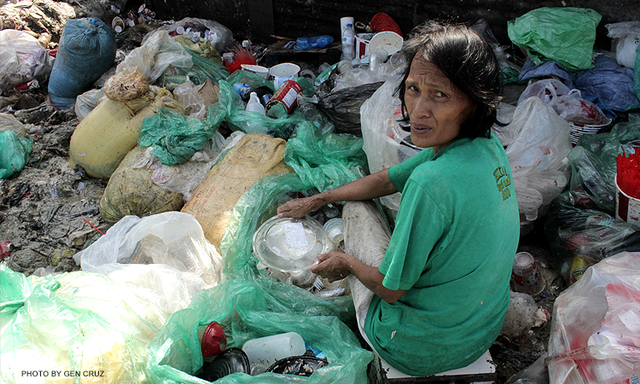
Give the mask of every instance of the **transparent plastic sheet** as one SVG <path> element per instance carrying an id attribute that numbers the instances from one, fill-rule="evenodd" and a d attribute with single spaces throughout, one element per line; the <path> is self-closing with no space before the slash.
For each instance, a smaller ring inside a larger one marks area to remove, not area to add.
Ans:
<path id="1" fill-rule="evenodd" d="M 574 259 L 578 256 L 584 264 L 593 265 L 603 259 L 623 251 L 640 250 L 640 228 L 630 223 L 620 220 L 609 214 L 597 209 L 586 195 L 572 192 L 564 192 L 555 199 L 549 209 L 545 223 L 545 233 L 547 237 L 555 266 L 568 284 L 579 276 L 571 276 Z"/>
<path id="2" fill-rule="evenodd" d="M 27 163 L 33 147 L 33 144 L 30 138 L 22 138 L 12 130 L 8 129 L 0 131 L 0 179 L 5 179 L 21 171 Z"/>
<path id="3" fill-rule="evenodd" d="M 413 146 L 407 140 L 406 133 L 400 128 L 399 121 L 402 117 L 399 113 L 401 104 L 399 98 L 394 96 L 395 89 L 399 83 L 400 78 L 391 78 L 375 91 L 373 95 L 363 103 L 360 111 L 361 119 L 361 127 L 363 142 L 363 149 L 366 154 L 370 172 L 374 173 L 398 164 L 418 153 L 421 149 Z M 380 198 L 381 204 L 392 211 L 394 219 L 398 212 L 401 196 L 400 192 Z"/>
<path id="4" fill-rule="evenodd" d="M 510 40 L 516 45 L 524 49 L 537 65 L 545 61 L 554 61 L 560 63 L 567 69 L 584 70 L 592 68 L 593 49 L 596 36 L 596 28 L 602 17 L 593 9 L 568 7 L 556 8 L 542 7 L 533 10 L 513 20 L 508 21 L 507 29 Z"/>
<path id="5" fill-rule="evenodd" d="M 569 124 L 555 113 L 552 108 L 537 97 L 530 97 L 516 107 L 513 120 L 509 125 L 507 129 L 514 132 L 515 138 L 512 144 L 505 149 L 509 159 L 521 217 L 521 225 L 530 224 L 545 214 L 551 201 L 562 191 L 569 181 L 569 171 L 568 162 L 566 158 L 572 148 L 569 139 Z"/>
<path id="6" fill-rule="evenodd" d="M 183 163 L 193 156 L 194 153 L 202 149 L 207 140 L 209 140 L 217 130 L 218 126 L 211 125 L 208 120 L 200 120 L 196 118 L 186 116 L 182 113 L 167 109 L 159 109 L 155 115 L 144 119 L 138 140 L 138 144 L 143 147 L 148 147 L 153 146 L 151 153 L 159 159 L 163 164 L 170 165 L 174 165 Z"/>
<path id="7" fill-rule="evenodd" d="M 6 113 L 0 113 L 0 131 L 9 130 L 13 131 L 21 138 L 26 138 L 27 136 L 26 130 L 23 124 L 17 119 L 13 115 Z"/>
<path id="8" fill-rule="evenodd" d="M 80 122 L 107 97 L 105 93 L 104 89 L 92 89 L 77 96 L 74 108 L 77 117 Z"/>
<path id="9" fill-rule="evenodd" d="M 316 187 L 321 192 L 332 189 L 356 180 L 368 174 L 367 158 L 362 148 L 363 140 L 352 135 L 327 134 L 323 135 L 309 122 L 298 124 L 292 136 L 287 143 L 285 154 L 285 163 L 295 170 L 299 177 L 305 182 Z"/>
<path id="10" fill-rule="evenodd" d="M 185 47 L 186 52 L 191 55 L 193 64 L 190 68 L 186 67 L 172 67 L 165 74 L 165 83 L 167 83 L 167 78 L 170 78 L 166 74 L 186 76 L 186 78 L 190 80 L 197 85 L 203 84 L 208 78 L 214 83 L 218 83 L 219 80 L 225 79 L 229 76 L 229 72 L 223 64 L 197 54 Z"/>
<path id="11" fill-rule="evenodd" d="M 625 21 L 621 22 L 606 24 L 605 26 L 608 32 L 607 36 L 612 38 L 612 46 L 616 55 L 616 60 L 618 64 L 629 68 L 634 69 L 637 55 L 637 51 L 640 38 L 640 21 Z"/>
<path id="12" fill-rule="evenodd" d="M 0 307 L 2 311 L 0 335 L 2 347 L 0 359 L 3 363 L 0 378 L 3 383 L 46 382 L 57 380 L 51 375 L 55 370 L 61 374 L 58 379 L 72 381 L 62 373 L 79 371 L 83 381 L 96 380 L 106 383 L 144 382 L 148 380 L 146 362 L 149 344 L 169 315 L 130 287 L 117 283 L 103 275 L 79 271 L 41 278 L 33 276 L 27 278 L 1 264 L 0 270 L 3 292 Z M 48 376 L 28 379 L 23 375 L 25 371 L 35 371 L 48 372 Z M 102 377 L 88 377 L 90 373 Z"/>
<path id="13" fill-rule="evenodd" d="M 585 135 L 581 136 L 575 148 L 570 152 L 569 157 L 571 168 L 571 194 L 584 195 L 593 202 L 597 208 L 608 213 L 613 213 L 615 209 L 615 196 L 616 192 L 615 179 L 617 166 L 616 161 L 617 156 L 622 153 L 634 153 L 640 143 L 640 115 L 634 114 L 629 114 L 629 121 L 616 124 L 609 132 L 592 135 Z"/>
<path id="14" fill-rule="evenodd" d="M 213 245 L 206 240 L 201 226 L 192 215 L 180 212 L 167 212 L 146 217 L 141 219 L 135 216 L 125 216 L 112 227 L 90 247 L 74 255 L 74 259 L 84 271 L 102 273 L 121 283 L 136 287 L 145 293 L 145 297 L 169 313 L 185 308 L 200 290 L 214 286 L 222 280 L 222 259 Z"/>
<path id="15" fill-rule="evenodd" d="M 166 31 L 156 30 L 149 35 L 145 36 L 145 39 L 141 46 L 131 51 L 117 67 L 116 72 L 137 70 L 143 73 L 149 84 L 153 84 L 165 71 L 170 65 L 175 68 L 185 68 L 190 69 L 193 65 L 192 57 L 182 45 L 172 39 Z"/>
<path id="16" fill-rule="evenodd" d="M 193 37 L 197 33 L 199 38 L 207 38 L 214 46 L 218 52 L 224 52 L 233 47 L 234 41 L 232 31 L 218 22 L 204 19 L 186 17 L 175 23 L 161 26 L 156 30 L 161 31 L 166 31 L 170 36 L 174 36 L 177 34 L 176 30 L 181 27 L 186 31 L 190 28 L 194 33 L 188 32 L 184 35 L 188 37 Z M 153 31 L 145 36 L 142 43 L 145 44 L 148 39 L 150 39 L 155 31 Z M 209 31 L 206 37 L 204 33 L 205 29 Z"/>
<path id="17" fill-rule="evenodd" d="M 548 364 L 550 384 L 592 384 L 632 382 L 637 380 L 637 373 L 640 369 L 640 341 L 637 330 L 640 319 L 637 315 L 640 309 L 640 253 L 621 253 L 610 257 L 587 269 L 581 279 L 565 291 L 555 300 L 548 351 Z"/>
<path id="18" fill-rule="evenodd" d="M 320 350 L 326 354 L 329 365 L 316 370 L 308 377 L 270 373 L 253 376 L 243 373 L 235 373 L 218 379 L 215 383 L 278 383 L 367 383 L 367 366 L 374 354 L 361 348 L 356 336 L 336 315 L 340 308 L 333 303 L 316 297 L 308 292 L 290 285 L 265 279 L 239 279 L 225 281 L 214 288 L 201 291 L 188 308 L 172 315 L 165 326 L 159 331 L 150 348 L 149 371 L 152 375 L 152 382 L 173 383 L 207 383 L 193 375 L 203 364 L 201 348 L 196 335 L 198 326 L 214 321 L 222 323 L 227 339 L 227 348 L 236 347 L 240 348 L 250 339 L 294 331 L 314 348 Z"/>
<path id="19" fill-rule="evenodd" d="M 0 94 L 26 82 L 33 79 L 43 82 L 47 79 L 52 69 L 53 61 L 44 47 L 40 44 L 36 38 L 24 31 L 5 29 L 0 32 Z"/>

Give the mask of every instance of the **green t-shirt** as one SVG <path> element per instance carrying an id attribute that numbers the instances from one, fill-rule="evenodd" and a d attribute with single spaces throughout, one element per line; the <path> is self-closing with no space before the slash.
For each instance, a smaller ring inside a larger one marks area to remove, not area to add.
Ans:
<path id="1" fill-rule="evenodd" d="M 510 298 L 509 281 L 520 232 L 518 208 L 507 155 L 496 138 L 459 139 L 434 155 L 432 149 L 426 149 L 405 162 L 389 169 L 389 175 L 393 184 L 403 195 L 390 243 L 379 271 L 385 275 L 382 285 L 392 290 L 408 290 L 398 301 L 390 304 L 375 296 L 370 306 L 364 328 L 369 339 L 382 358 L 398 370 L 416 376 L 426 376 L 466 366 L 481 356 L 493 343 L 501 330 Z"/>

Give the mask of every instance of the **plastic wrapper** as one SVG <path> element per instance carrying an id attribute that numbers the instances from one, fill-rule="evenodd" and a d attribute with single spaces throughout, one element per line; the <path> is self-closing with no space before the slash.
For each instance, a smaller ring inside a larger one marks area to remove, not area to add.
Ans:
<path id="1" fill-rule="evenodd" d="M 637 331 L 640 324 L 640 289 L 640 253 L 622 253 L 603 260 L 597 264 L 588 268 L 580 280 L 561 294 L 555 301 L 551 332 L 548 350 L 548 367 L 551 384 L 591 384 L 632 382 L 637 380 L 637 374 L 640 369 L 640 338 Z"/>
<path id="2" fill-rule="evenodd" d="M 143 147 L 148 147 L 153 146 L 151 153 L 159 159 L 163 164 L 170 165 L 180 164 L 186 161 L 196 152 L 202 149 L 207 140 L 211 138 L 216 131 L 218 127 L 210 125 L 208 120 L 200 120 L 196 118 L 186 116 L 182 113 L 167 109 L 159 109 L 155 115 L 144 119 L 138 140 L 138 144 Z"/>
<path id="3" fill-rule="evenodd" d="M 221 63 L 199 55 L 186 48 L 185 51 L 191 55 L 193 64 L 191 67 L 170 67 L 164 74 L 162 78 L 164 85 L 171 83 L 175 83 L 180 84 L 188 80 L 192 81 L 196 85 L 204 84 L 208 79 L 217 84 L 219 80 L 227 78 L 229 76 L 229 72 Z"/>
<path id="4" fill-rule="evenodd" d="M 578 125 L 603 125 L 609 123 L 611 120 L 605 116 L 603 112 L 594 103 L 583 99 L 579 90 L 575 89 L 570 89 L 557 79 L 543 79 L 536 82 L 529 84 L 518 100 L 518 104 L 530 97 L 536 96 L 552 107 L 557 114 L 569 122 Z"/>
<path id="5" fill-rule="evenodd" d="M 421 150 L 410 143 L 410 132 L 405 132 L 400 125 L 401 116 L 400 111 L 401 104 L 399 98 L 394 96 L 395 89 L 399 83 L 400 78 L 391 78 L 378 88 L 372 96 L 363 103 L 360 111 L 361 117 L 362 137 L 364 141 L 363 149 L 366 153 L 370 172 L 374 173 L 398 164 L 415 155 Z M 401 197 L 400 192 L 380 198 L 380 203 L 391 211 L 394 218 L 398 211 Z"/>
<path id="6" fill-rule="evenodd" d="M 153 84 L 165 71 L 169 67 L 190 69 L 193 65 L 192 57 L 182 45 L 172 39 L 166 31 L 156 30 L 147 35 L 141 46 L 130 52 L 121 63 L 117 66 L 116 73 L 125 72 L 129 72 L 133 70 L 137 70 L 143 73 L 149 84 Z"/>
<path id="7" fill-rule="evenodd" d="M 180 103 L 181 103 L 187 116 L 202 119 L 206 118 L 208 109 L 210 105 L 218 102 L 219 86 L 212 83 L 209 78 L 205 83 L 197 86 L 189 80 L 178 86 L 172 91 L 175 99 Z"/>
<path id="8" fill-rule="evenodd" d="M 605 25 L 608 31 L 607 36 L 613 39 L 612 42 L 613 51 L 615 52 L 617 64 L 633 69 L 635 66 L 638 46 L 640 42 L 640 21 L 625 21 Z"/>
<path id="9" fill-rule="evenodd" d="M 218 52 L 225 52 L 233 47 L 234 40 L 232 31 L 218 22 L 204 19 L 188 17 L 172 24 L 164 25 L 157 29 L 160 31 L 166 31 L 171 36 L 176 36 L 178 28 L 182 28 L 185 32 L 185 37 L 202 38 L 209 40 Z M 143 40 L 143 45 L 151 36 L 155 31 L 146 35 Z"/>
<path id="10" fill-rule="evenodd" d="M 508 36 L 513 43 L 525 50 L 535 63 L 539 64 L 544 61 L 554 61 L 560 63 L 567 69 L 584 70 L 592 68 L 593 49 L 596 36 L 596 28 L 600 21 L 602 16 L 592 9 L 568 7 L 556 8 L 542 7 L 533 10 L 515 19 L 508 22 L 507 28 Z"/>
<path id="11" fill-rule="evenodd" d="M 171 316 L 164 327 L 159 331 L 151 346 L 150 351 L 157 351 L 149 357 L 149 368 L 154 382 L 173 383 L 204 383 L 194 375 L 202 367 L 203 361 L 200 344 L 196 336 L 198 326 L 217 320 L 224 327 L 227 340 L 227 348 L 240 347 L 250 339 L 295 331 L 312 347 L 325 353 L 329 365 L 315 370 L 309 377 L 285 374 L 265 373 L 253 376 L 243 373 L 236 373 L 217 379 L 216 383 L 354 383 L 367 383 L 367 366 L 374 354 L 361 348 L 356 336 L 339 318 L 349 312 L 341 313 L 341 307 L 332 302 L 321 299 L 299 288 L 265 279 L 234 279 L 225 281 L 214 288 L 201 291 L 188 308 Z"/>
<path id="12" fill-rule="evenodd" d="M 142 217 L 169 211 L 176 211 L 183 207 L 183 197 L 180 193 L 171 192 L 156 185 L 152 180 L 153 170 L 134 166 L 145 158 L 146 148 L 135 147 L 125 157 L 111 176 L 100 200 L 100 215 L 106 222 L 113 223 L 128 215 L 133 215 Z"/>
<path id="13" fill-rule="evenodd" d="M 617 219 L 611 215 L 597 209 L 588 197 L 577 193 L 565 192 L 555 199 L 548 212 L 545 224 L 545 230 L 555 266 L 567 283 L 572 284 L 580 278 L 586 267 L 593 265 L 606 258 L 623 251 L 640 251 L 640 228 L 630 223 Z"/>
<path id="14" fill-rule="evenodd" d="M 364 176 L 368 174 L 366 153 L 362 150 L 363 140 L 354 136 L 348 135 L 327 134 L 323 135 L 310 123 L 298 124 L 293 136 L 287 142 L 285 154 L 285 163 L 295 170 L 302 180 L 314 186 L 321 192 L 339 187 Z"/>
<path id="15" fill-rule="evenodd" d="M 372 83 L 356 81 L 354 86 L 348 87 L 343 84 L 345 80 L 340 80 L 339 71 L 334 71 L 324 83 L 318 89 L 317 95 L 319 99 L 318 108 L 327 115 L 335 125 L 337 133 L 349 133 L 357 136 L 361 136 L 361 121 L 360 108 L 365 101 L 382 85 L 384 81 L 377 81 Z"/>
<path id="16" fill-rule="evenodd" d="M 0 130 L 0 179 L 5 179 L 21 171 L 29 160 L 29 156 L 33 148 L 33 144 L 31 140 L 27 138 L 21 138 L 13 130 L 7 129 L 5 130 Z"/>
<path id="17" fill-rule="evenodd" d="M 147 159 L 144 161 L 135 165 L 135 167 L 145 167 L 152 171 L 151 178 L 154 184 L 169 191 L 182 194 L 185 203 L 190 199 L 194 191 L 204 179 L 211 168 L 225 152 L 233 146 L 240 138 L 244 134 L 240 132 L 234 132 L 229 138 L 224 139 L 220 133 L 216 132 L 209 141 L 206 142 L 204 148 L 200 151 L 196 152 L 189 160 L 183 163 L 171 166 L 164 165 L 151 154 L 149 148 L 145 154 Z"/>
<path id="18" fill-rule="evenodd" d="M 575 199 L 585 198 L 591 201 L 589 208 L 596 208 L 605 212 L 613 213 L 615 209 L 615 203 L 616 189 L 615 184 L 616 166 L 616 157 L 622 153 L 634 153 L 640 145 L 640 116 L 633 114 L 629 114 L 629 121 L 616 124 L 611 131 L 594 135 L 584 135 L 580 137 L 576 147 L 568 154 L 571 168 L 571 193 L 575 195 Z"/>
<path id="19" fill-rule="evenodd" d="M 176 212 L 165 212 L 140 219 L 135 216 L 126 216 L 109 229 L 107 233 L 86 249 L 74 255 L 74 260 L 81 265 L 83 271 L 102 273 L 114 280 L 143 291 L 148 300 L 169 313 L 182 309 L 188 306 L 199 290 L 216 286 L 222 279 L 222 258 L 213 245 L 207 241 L 200 225 L 194 217 L 186 213 Z"/>
<path id="20" fill-rule="evenodd" d="M 76 101 L 74 105 L 74 109 L 77 117 L 80 122 L 107 97 L 105 93 L 104 89 L 92 89 L 77 96 Z"/>
<path id="21" fill-rule="evenodd" d="M 0 131 L 11 130 L 17 134 L 21 138 L 26 138 L 27 136 L 26 130 L 23 124 L 12 115 L 7 113 L 0 113 Z"/>
<path id="22" fill-rule="evenodd" d="M 509 125 L 507 129 L 514 132 L 515 140 L 506 149 L 510 164 L 521 217 L 521 228 L 526 229 L 538 218 L 544 216 L 552 200 L 562 191 L 569 181 L 569 169 L 567 157 L 571 149 L 569 138 L 569 124 L 555 113 L 552 108 L 536 97 L 530 97 L 517 106 L 513 120 Z"/>
<path id="23" fill-rule="evenodd" d="M 52 70 L 53 60 L 48 54 L 46 50 L 38 41 L 35 37 L 24 31 L 5 29 L 0 32 L 0 94 L 4 93 L 17 86 L 34 79 L 43 82 L 47 79 Z"/>
<path id="24" fill-rule="evenodd" d="M 169 315 L 129 286 L 117 283 L 103 275 L 79 271 L 41 278 L 32 276 L 27 278 L 1 264 L 0 277 L 3 283 L 1 328 L 0 336 L 3 347 L 0 356 L 3 366 L 0 376 L 2 383 L 47 382 L 72 382 L 69 373 L 79 372 L 78 381 L 98 381 L 105 383 L 146 382 L 149 378 L 146 372 L 147 351 L 151 341 Z M 49 375 L 28 378 L 24 375 L 24 372 L 43 372 Z M 60 373 L 58 377 L 53 377 L 54 372 Z"/>

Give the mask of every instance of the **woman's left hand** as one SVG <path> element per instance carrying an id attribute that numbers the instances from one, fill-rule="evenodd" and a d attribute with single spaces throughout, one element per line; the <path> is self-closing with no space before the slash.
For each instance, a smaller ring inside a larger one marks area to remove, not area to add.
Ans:
<path id="1" fill-rule="evenodd" d="M 351 274 L 349 260 L 352 256 L 344 253 L 332 251 L 318 256 L 318 261 L 311 266 L 311 271 L 320 276 L 327 279 L 331 282 L 343 279 Z"/>

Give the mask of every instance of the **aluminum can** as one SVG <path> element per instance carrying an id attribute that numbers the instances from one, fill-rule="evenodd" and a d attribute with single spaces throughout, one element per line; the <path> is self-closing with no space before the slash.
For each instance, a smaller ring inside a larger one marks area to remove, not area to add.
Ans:
<path id="1" fill-rule="evenodd" d="M 546 285 L 544 280 L 539 271 L 534 257 L 529 252 L 520 252 L 515 255 L 512 274 L 512 278 L 514 289 L 515 291 L 532 295 L 538 295 L 543 291 Z"/>

